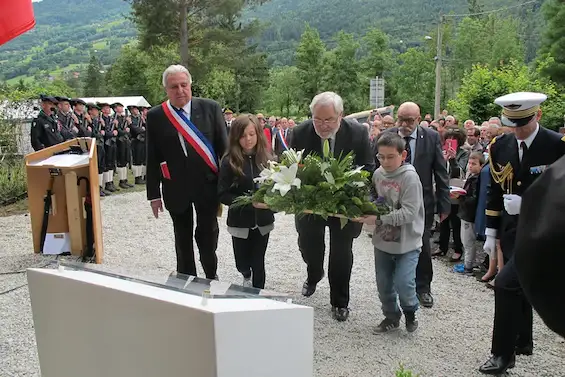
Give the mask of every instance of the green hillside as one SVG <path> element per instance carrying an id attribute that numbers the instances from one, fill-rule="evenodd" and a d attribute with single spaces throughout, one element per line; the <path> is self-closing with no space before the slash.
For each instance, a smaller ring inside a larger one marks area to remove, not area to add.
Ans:
<path id="1" fill-rule="evenodd" d="M 0 78 L 12 83 L 16 82 L 21 78 L 28 78 L 61 74 L 68 71 L 75 70 L 82 65 L 88 64 L 91 51 L 96 53 L 103 65 L 110 65 L 119 54 L 121 46 L 136 36 L 136 29 L 126 18 L 129 13 L 129 4 L 122 0 L 44 0 L 33 5 L 37 25 L 33 30 L 15 39 L 0 47 Z"/>
<path id="2" fill-rule="evenodd" d="M 377 26 L 390 35 L 392 46 L 399 51 L 425 42 L 424 37 L 435 29 L 440 14 L 460 14 L 469 12 L 468 0 L 271 0 L 263 5 L 247 10 L 244 15 L 245 20 L 258 19 L 264 23 L 264 30 L 259 40 L 252 41 L 268 54 L 269 62 L 273 65 L 287 65 L 293 62 L 294 52 L 306 23 L 318 29 L 323 41 L 333 48 L 332 36 L 340 29 L 361 37 L 368 28 Z M 37 25 L 35 29 L 0 47 L 0 79 L 14 84 L 21 78 L 26 79 L 56 75 L 81 68 L 88 64 L 90 53 L 94 52 L 103 65 L 107 66 L 113 63 L 118 55 L 121 47 L 136 36 L 136 29 L 127 18 L 131 6 L 124 0 L 44 0 L 34 4 Z M 527 59 L 531 60 L 535 55 L 540 39 L 539 30 L 544 26 L 538 10 L 543 0 L 526 7 L 509 9 L 506 13 L 520 17 L 523 22 L 523 40 L 526 45 Z M 522 3 L 515 0 L 478 0 L 483 10 L 487 11 Z"/>

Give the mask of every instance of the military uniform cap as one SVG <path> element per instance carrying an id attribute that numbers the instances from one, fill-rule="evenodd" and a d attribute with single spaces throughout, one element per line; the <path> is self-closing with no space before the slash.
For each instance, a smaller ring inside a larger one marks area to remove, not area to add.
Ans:
<path id="1" fill-rule="evenodd" d="M 106 106 L 110 107 L 112 106 L 108 103 L 104 102 L 98 102 L 95 104 L 101 108 Z"/>
<path id="2" fill-rule="evenodd" d="M 139 109 L 138 110 L 142 108 L 142 106 L 133 105 L 129 105 L 128 104 L 127 109 L 131 111 L 132 107 L 133 108 Z"/>
<path id="3" fill-rule="evenodd" d="M 225 114 L 233 114 L 233 111 L 231 109 L 227 108 L 225 108 L 224 111 Z"/>
<path id="4" fill-rule="evenodd" d="M 40 97 L 40 101 L 43 102 L 50 102 L 57 105 L 58 101 L 55 97 L 51 96 L 46 96 L 48 95 L 41 94 Z"/>
<path id="5" fill-rule="evenodd" d="M 547 96 L 541 93 L 527 92 L 520 92 L 516 93 L 513 93 L 497 98 L 494 102 L 503 108 L 501 121 L 505 126 L 512 127 L 522 127 L 529 123 L 533 116 L 535 116 L 540 108 L 540 104 L 546 100 Z"/>
<path id="6" fill-rule="evenodd" d="M 95 109 L 101 110 L 100 106 L 98 104 L 92 103 L 87 103 L 86 106 L 88 110 Z"/>
<path id="7" fill-rule="evenodd" d="M 115 102 L 117 103 L 113 103 L 111 106 L 113 110 L 114 109 L 119 106 L 123 107 L 125 106 L 121 103 L 119 102 Z"/>
<path id="8" fill-rule="evenodd" d="M 70 104 L 71 100 L 71 99 L 67 97 L 61 96 L 56 96 L 54 97 L 59 103 L 62 102 L 69 102 Z"/>
<path id="9" fill-rule="evenodd" d="M 86 105 L 86 102 L 84 100 L 77 98 L 70 100 L 70 102 L 72 106 L 76 106 L 78 104 Z"/>

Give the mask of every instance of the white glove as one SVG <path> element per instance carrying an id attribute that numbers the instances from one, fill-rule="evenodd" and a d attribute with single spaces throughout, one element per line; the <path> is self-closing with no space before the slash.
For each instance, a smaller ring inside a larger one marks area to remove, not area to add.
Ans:
<path id="1" fill-rule="evenodd" d="M 522 199 L 520 196 L 512 194 L 505 194 L 507 195 L 503 195 L 504 202 L 504 206 L 506 210 L 506 212 L 510 215 L 518 215 L 520 212 L 521 205 Z"/>
<path id="2" fill-rule="evenodd" d="M 486 239 L 483 248 L 484 252 L 489 255 L 494 255 L 496 252 L 496 235 L 497 231 L 494 229 L 487 228 L 485 233 L 486 235 Z"/>

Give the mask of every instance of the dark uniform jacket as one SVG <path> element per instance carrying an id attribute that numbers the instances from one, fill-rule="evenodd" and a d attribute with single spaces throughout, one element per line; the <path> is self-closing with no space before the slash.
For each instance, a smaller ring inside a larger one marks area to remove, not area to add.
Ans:
<path id="1" fill-rule="evenodd" d="M 79 122 L 76 126 L 79 130 L 77 134 L 78 137 L 92 137 L 92 131 L 89 131 L 88 128 L 90 126 L 87 121 L 84 114 L 79 114 L 75 112 L 76 113 L 74 113 L 77 118 Z"/>
<path id="2" fill-rule="evenodd" d="M 131 118 L 132 122 L 130 126 L 129 125 L 130 129 L 131 136 L 133 140 L 137 140 L 142 142 L 145 141 L 145 130 L 141 127 L 144 127 L 141 116 L 135 117 L 136 116 L 131 116 Z"/>
<path id="3" fill-rule="evenodd" d="M 97 145 L 103 145 L 104 143 L 104 135 L 102 135 L 101 131 L 104 130 L 102 123 L 101 117 L 95 117 L 97 118 L 92 118 L 91 129 L 92 127 L 92 135 L 96 140 Z"/>
<path id="4" fill-rule="evenodd" d="M 53 115 L 48 116 L 41 110 L 37 118 L 33 120 L 31 128 L 31 143 L 34 150 L 37 151 L 60 143 L 65 140 L 59 131 L 57 121 Z"/>
<path id="5" fill-rule="evenodd" d="M 117 137 L 113 135 L 113 131 L 116 127 L 113 122 L 115 118 L 111 116 L 102 115 L 102 118 L 104 121 L 105 136 L 104 134 L 105 142 L 105 144 L 108 146 L 115 144 L 116 142 Z"/>
<path id="6" fill-rule="evenodd" d="M 514 133 L 501 135 L 491 141 L 489 152 L 490 156 L 489 161 L 491 173 L 491 183 L 487 196 L 486 217 L 487 227 L 498 230 L 498 235 L 505 260 L 509 259 L 512 255 L 515 242 L 518 219 L 518 215 L 511 216 L 504 210 L 503 194 L 509 194 L 522 195 L 542 173 L 548 167 L 565 154 L 565 143 L 562 139 L 562 135 L 540 126 L 538 133 L 528 149 L 524 153 L 521 163 L 519 157 L 518 143 Z M 497 174 L 501 172 L 507 164 L 512 175 L 502 181 Z"/>
<path id="7" fill-rule="evenodd" d="M 74 125 L 75 127 L 74 121 L 72 118 L 73 111 L 69 111 L 66 115 L 61 111 L 57 111 L 57 118 L 60 128 L 60 132 L 64 140 L 69 140 L 74 138 L 77 136 L 73 130 Z"/>
<path id="8" fill-rule="evenodd" d="M 562 270 L 565 263 L 565 196 L 562 191 L 565 186 L 565 157 L 562 157 L 543 173 L 531 186 L 523 197 L 520 218 L 518 222 L 517 235 L 515 251 L 515 265 L 521 285 L 529 301 L 544 321 L 553 330 L 565 338 L 565 323 L 564 319 L 565 307 L 565 275 Z"/>

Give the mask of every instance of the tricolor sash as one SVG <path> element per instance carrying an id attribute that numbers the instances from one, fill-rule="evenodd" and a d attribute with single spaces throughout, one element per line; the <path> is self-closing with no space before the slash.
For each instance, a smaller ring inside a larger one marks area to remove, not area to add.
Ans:
<path id="1" fill-rule="evenodd" d="M 279 129 L 278 136 L 279 134 L 279 138 L 283 146 L 284 150 L 288 150 L 289 148 L 285 138 L 283 135 L 282 130 Z"/>
<path id="2" fill-rule="evenodd" d="M 216 155 L 210 142 L 192 122 L 187 118 L 182 109 L 175 109 L 170 103 L 170 101 L 166 101 L 162 105 L 165 114 L 169 120 L 177 130 L 198 154 L 210 168 L 214 173 L 218 174 L 218 163 Z"/>

